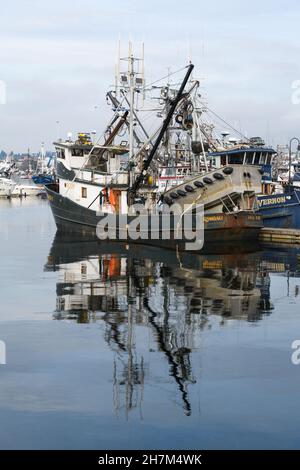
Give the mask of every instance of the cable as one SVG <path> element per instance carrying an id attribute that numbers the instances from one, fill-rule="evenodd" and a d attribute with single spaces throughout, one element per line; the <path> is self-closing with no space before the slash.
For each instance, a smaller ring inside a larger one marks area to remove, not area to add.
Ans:
<path id="1" fill-rule="evenodd" d="M 148 85 L 147 84 L 147 88 L 153 86 L 154 84 L 159 82 L 176 74 L 186 69 L 189 66 L 186 66 L 172 73 L 170 73 L 163 77 L 157 80 L 156 80 Z"/>
<path id="2" fill-rule="evenodd" d="M 241 136 L 248 141 L 251 140 L 227 122 L 220 116 L 212 110 L 206 105 L 205 104 L 205 108 L 219 119 L 225 124 L 230 127 L 233 131 L 238 133 Z"/>

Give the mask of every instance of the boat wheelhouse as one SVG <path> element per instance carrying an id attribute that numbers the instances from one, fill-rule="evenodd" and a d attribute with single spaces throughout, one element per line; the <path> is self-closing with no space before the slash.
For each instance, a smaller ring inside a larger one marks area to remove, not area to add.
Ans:
<path id="1" fill-rule="evenodd" d="M 217 152 L 212 152 L 208 153 L 207 157 L 211 162 L 212 165 L 216 167 L 238 164 L 243 165 L 258 165 L 263 166 L 268 165 L 272 165 L 274 156 L 276 153 L 275 149 L 264 147 L 243 147 L 241 148 L 236 148 L 232 149 L 230 148 Z"/>
<path id="2" fill-rule="evenodd" d="M 112 212 L 116 209 L 126 213 L 127 201 L 127 191 L 129 183 L 129 172 L 122 166 L 121 155 L 128 153 L 128 148 L 124 144 L 116 146 L 114 145 L 109 147 L 92 144 L 88 134 L 80 133 L 77 141 L 68 140 L 64 142 L 60 141 L 54 143 L 57 154 L 57 165 L 56 169 L 59 188 L 59 194 L 72 200 L 84 207 L 99 211 L 103 209 L 106 212 Z"/>
<path id="3" fill-rule="evenodd" d="M 294 187 L 300 188 L 300 163 L 298 162 L 293 162 L 292 165 L 292 183 Z"/>
<path id="4" fill-rule="evenodd" d="M 210 162 L 212 167 L 218 168 L 230 165 L 240 165 L 255 166 L 260 168 L 261 176 L 261 194 L 272 194 L 274 191 L 274 185 L 272 181 L 272 166 L 276 155 L 276 151 L 273 148 L 261 146 L 257 147 L 257 146 L 252 147 L 248 145 L 238 148 L 229 148 L 221 151 L 208 153 L 207 158 Z"/>

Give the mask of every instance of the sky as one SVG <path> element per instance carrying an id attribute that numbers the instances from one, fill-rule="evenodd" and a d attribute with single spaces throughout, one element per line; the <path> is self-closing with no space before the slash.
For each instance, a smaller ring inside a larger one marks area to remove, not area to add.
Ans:
<path id="1" fill-rule="evenodd" d="M 284 144 L 293 136 L 300 136 L 300 84 L 300 4 L 295 0 L 254 0 L 247 2 L 232 0 L 186 0 L 182 3 L 168 0 L 137 1 L 65 0 L 38 1 L 34 0 L 0 0 L 0 149 L 18 152 L 39 150 L 42 141 L 48 150 L 53 149 L 52 143 L 58 136 L 65 137 L 68 132 L 103 130 L 110 112 L 105 100 L 105 93 L 113 83 L 119 38 L 125 53 L 130 38 L 138 56 L 141 43 L 145 43 L 145 70 L 148 83 L 167 74 L 168 69 L 174 71 L 186 65 L 190 58 L 195 65 L 195 76 L 201 80 L 202 94 L 211 108 L 248 136 L 263 136 L 271 145 Z"/>

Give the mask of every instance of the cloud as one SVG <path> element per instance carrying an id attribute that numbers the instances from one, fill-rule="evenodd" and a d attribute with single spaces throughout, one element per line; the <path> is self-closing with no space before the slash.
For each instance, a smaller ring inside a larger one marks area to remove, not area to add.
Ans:
<path id="1" fill-rule="evenodd" d="M 146 2 L 115 0 L 113 4 L 97 0 L 88 0 L 40 2 L 32 0 L 26 2 L 13 0 L 3 6 L 0 23 L 0 42 L 5 46 L 0 48 L 1 80 L 6 81 L 7 103 L 0 106 L 0 122 L 2 133 L 0 147 L 22 151 L 29 146 L 35 150 L 43 139 L 49 146 L 56 137 L 56 120 L 61 122 L 61 133 L 71 129 L 97 128 L 101 133 L 109 112 L 105 104 L 105 93 L 114 80 L 114 68 L 116 60 L 118 37 L 122 39 L 124 54 L 128 37 L 132 39 L 138 49 L 144 40 L 146 53 L 146 74 L 148 82 L 166 74 L 168 68 L 175 70 L 185 65 L 191 55 L 196 67 L 195 75 L 201 78 L 203 93 L 216 111 L 235 121 L 242 121 L 247 133 L 263 134 L 267 121 L 273 141 L 287 140 L 290 135 L 298 132 L 298 122 L 285 117 L 299 115 L 291 103 L 291 83 L 300 78 L 298 26 L 300 17 L 300 9 L 296 1 L 252 1 L 250 5 L 236 0 L 203 2 L 188 0 L 183 8 L 175 7 L 171 0 Z M 95 104 L 101 104 L 97 112 L 91 112 Z"/>

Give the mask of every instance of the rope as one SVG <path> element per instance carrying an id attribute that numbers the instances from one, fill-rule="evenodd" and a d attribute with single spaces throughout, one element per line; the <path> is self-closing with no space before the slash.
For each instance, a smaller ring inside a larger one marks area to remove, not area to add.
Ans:
<path id="1" fill-rule="evenodd" d="M 230 127 L 233 131 L 238 133 L 241 136 L 248 141 L 249 141 L 249 138 L 247 137 L 227 122 L 220 116 L 215 112 L 212 110 L 206 105 L 205 104 L 205 108 L 219 119 L 225 124 Z"/>

